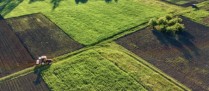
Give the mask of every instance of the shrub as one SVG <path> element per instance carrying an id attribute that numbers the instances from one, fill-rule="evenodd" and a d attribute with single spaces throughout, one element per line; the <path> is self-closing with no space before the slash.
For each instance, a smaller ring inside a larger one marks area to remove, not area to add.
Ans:
<path id="1" fill-rule="evenodd" d="M 149 25 L 154 26 L 156 26 L 158 24 L 156 19 L 154 18 L 152 19 L 150 19 L 149 24 Z"/>
<path id="2" fill-rule="evenodd" d="M 166 15 L 165 17 L 161 17 L 158 19 L 151 19 L 149 23 L 149 26 L 150 24 L 153 28 L 154 29 L 161 32 L 166 33 L 174 34 L 182 32 L 184 29 L 185 28 L 183 24 L 181 24 L 183 20 L 181 18 L 172 16 L 173 15 Z"/>
<path id="3" fill-rule="evenodd" d="M 167 24 L 168 21 L 167 21 L 165 17 L 160 17 L 158 20 L 158 24 L 165 24 L 163 25 Z"/>
<path id="4" fill-rule="evenodd" d="M 173 26 L 175 26 L 176 30 L 179 30 L 176 32 L 182 32 L 184 29 L 185 28 L 183 24 L 177 23 Z"/>
<path id="5" fill-rule="evenodd" d="M 165 16 L 168 21 L 171 20 L 173 16 L 171 15 L 167 15 Z"/>

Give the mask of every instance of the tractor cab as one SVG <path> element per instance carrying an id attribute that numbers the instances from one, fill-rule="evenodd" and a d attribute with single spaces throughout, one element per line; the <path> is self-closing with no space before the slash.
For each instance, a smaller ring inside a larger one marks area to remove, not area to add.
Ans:
<path id="1" fill-rule="evenodd" d="M 50 65 L 52 63 L 52 59 L 47 59 L 47 56 L 40 56 L 42 57 L 38 57 L 37 61 L 36 59 L 36 64 L 39 65 L 39 64 L 43 65 L 47 65 L 45 64 Z"/>

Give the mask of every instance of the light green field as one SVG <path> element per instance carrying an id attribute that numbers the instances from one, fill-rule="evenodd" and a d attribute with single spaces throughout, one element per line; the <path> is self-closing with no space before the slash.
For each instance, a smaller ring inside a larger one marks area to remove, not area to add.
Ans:
<path id="1" fill-rule="evenodd" d="M 209 11 L 205 11 L 209 9 L 208 5 L 209 3 L 209 1 L 204 1 L 206 2 L 199 3 L 197 6 L 201 9 L 197 10 L 193 9 L 190 7 L 186 8 L 187 10 L 185 11 L 188 11 L 182 14 L 182 15 L 189 18 L 194 21 L 204 25 L 209 26 L 208 22 L 204 21 L 206 20 L 204 19 L 209 17 Z"/>
<path id="2" fill-rule="evenodd" d="M 209 0 L 205 1 L 201 3 L 198 4 L 198 7 L 202 8 L 200 9 L 208 10 L 209 12 Z"/>
<path id="3" fill-rule="evenodd" d="M 68 34 L 77 41 L 85 45 L 90 45 L 96 43 L 116 34 L 122 32 L 126 31 L 130 28 L 141 24 L 146 22 L 151 18 L 155 17 L 162 16 L 169 12 L 170 11 L 166 10 L 162 11 L 160 7 L 152 7 L 155 5 L 149 5 L 144 3 L 137 0 L 119 0 L 118 2 L 114 2 L 114 0 L 110 3 L 106 3 L 105 0 L 89 0 L 87 1 L 89 2 L 76 4 L 74 0 L 64 0 L 59 2 L 57 8 L 53 9 L 53 3 L 51 3 L 51 0 L 37 1 L 29 3 L 29 0 L 24 0 L 23 2 L 18 5 L 18 6 L 5 16 L 6 18 L 19 16 L 29 14 L 41 12 L 49 18 L 65 31 Z"/>
<path id="4" fill-rule="evenodd" d="M 82 53 L 64 60 L 61 62 L 54 64 L 47 70 L 43 72 L 43 78 L 50 88 L 51 90 L 58 91 L 63 91 L 67 90 L 74 91 L 87 91 L 102 90 L 106 91 L 121 90 L 128 90 L 132 91 L 137 90 L 144 91 L 146 90 L 142 85 L 138 83 L 126 73 L 121 70 L 114 65 L 114 64 L 110 62 L 106 59 L 101 56 L 96 52 L 92 50 L 88 51 L 86 51 Z"/>
<path id="5" fill-rule="evenodd" d="M 55 91 L 68 89 L 73 90 L 100 90 L 124 90 L 139 91 L 143 90 L 164 91 L 177 91 L 190 90 L 179 83 L 174 81 L 164 74 L 156 70 L 154 70 L 147 66 L 143 59 L 136 59 L 130 55 L 127 51 L 118 45 L 113 43 L 104 45 L 88 50 L 68 58 L 63 59 L 58 62 L 53 64 L 50 68 L 43 71 L 42 74 L 43 78 L 50 88 Z M 152 65 L 147 64 L 150 66 Z"/>

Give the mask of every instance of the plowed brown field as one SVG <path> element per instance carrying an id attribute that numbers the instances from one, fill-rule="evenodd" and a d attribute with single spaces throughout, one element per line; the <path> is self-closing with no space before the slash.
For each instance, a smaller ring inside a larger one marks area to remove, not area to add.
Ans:
<path id="1" fill-rule="evenodd" d="M 38 56 L 45 55 L 49 57 L 50 58 L 65 54 L 76 50 L 82 48 L 83 46 L 75 41 L 66 34 L 57 26 L 46 17 L 44 15 L 40 14 L 33 14 L 31 15 L 27 15 L 13 18 L 7 19 L 7 21 L 11 26 L 19 38 L 23 43 L 32 55 L 34 59 L 38 57 Z"/>
<path id="2" fill-rule="evenodd" d="M 156 31 L 151 28 L 146 28 L 138 31 L 134 33 L 121 38 L 115 41 L 119 44 L 123 46 L 149 62 L 163 71 L 169 75 L 173 77 L 192 89 L 196 91 L 204 91 L 208 90 L 209 91 L 209 27 L 196 23 L 188 19 L 183 17 L 183 24 L 184 22 L 187 31 L 180 34 L 176 37 L 171 37 L 169 36 Z"/>
<path id="3" fill-rule="evenodd" d="M 17 71 L 21 70 L 25 68 L 33 65 L 34 63 L 32 57 L 31 57 L 26 49 L 21 43 L 21 42 L 15 34 L 11 29 L 9 25 L 8 25 L 4 19 L 1 19 L 0 22 L 0 77 L 10 74 Z"/>

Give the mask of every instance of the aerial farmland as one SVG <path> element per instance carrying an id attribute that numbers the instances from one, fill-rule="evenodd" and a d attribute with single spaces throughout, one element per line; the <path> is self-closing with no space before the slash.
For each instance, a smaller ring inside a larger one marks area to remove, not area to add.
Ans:
<path id="1" fill-rule="evenodd" d="M 0 91 L 209 91 L 209 0 L 0 0 Z"/>

